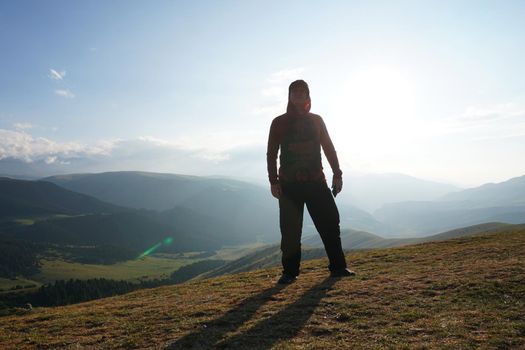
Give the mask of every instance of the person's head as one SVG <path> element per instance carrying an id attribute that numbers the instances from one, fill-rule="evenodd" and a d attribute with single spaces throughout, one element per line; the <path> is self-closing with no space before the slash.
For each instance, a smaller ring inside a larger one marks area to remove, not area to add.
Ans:
<path id="1" fill-rule="evenodd" d="M 311 107 L 311 102 L 308 84 L 303 80 L 296 80 L 290 84 L 289 89 L 288 100 L 287 113 L 299 114 L 301 115 L 309 112 Z"/>

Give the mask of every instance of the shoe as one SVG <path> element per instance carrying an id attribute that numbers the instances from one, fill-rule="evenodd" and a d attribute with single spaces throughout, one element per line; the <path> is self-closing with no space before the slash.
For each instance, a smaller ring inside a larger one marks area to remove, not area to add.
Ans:
<path id="1" fill-rule="evenodd" d="M 277 283 L 280 284 L 289 284 L 295 281 L 296 280 L 296 276 L 292 276 L 287 274 L 282 274 L 282 275 L 279 279 Z"/>
<path id="2" fill-rule="evenodd" d="M 331 270 L 330 277 L 343 277 L 354 276 L 356 275 L 355 271 L 350 270 L 347 268 L 343 268 L 345 269 L 341 269 L 332 271 Z"/>

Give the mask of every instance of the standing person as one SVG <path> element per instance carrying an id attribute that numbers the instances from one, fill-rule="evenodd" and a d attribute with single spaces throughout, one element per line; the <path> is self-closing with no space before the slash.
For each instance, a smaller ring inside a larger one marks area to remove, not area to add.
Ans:
<path id="1" fill-rule="evenodd" d="M 348 269 L 346 263 L 340 240 L 339 213 L 333 197 L 342 190 L 342 172 L 339 167 L 337 155 L 323 120 L 320 116 L 309 112 L 311 105 L 309 87 L 305 81 L 298 80 L 291 83 L 289 87 L 287 112 L 277 117 L 272 121 L 269 134 L 267 153 L 267 166 L 272 195 L 279 200 L 282 260 L 283 272 L 278 283 L 283 284 L 293 282 L 299 274 L 301 255 L 301 238 L 304 208 L 305 204 L 324 245 L 329 261 L 330 276 L 335 277 L 352 276 L 356 273 Z M 328 187 L 322 168 L 321 146 L 333 171 L 332 193 Z M 278 172 L 276 163 L 279 147 L 281 151 L 279 158 L 280 166 Z"/>

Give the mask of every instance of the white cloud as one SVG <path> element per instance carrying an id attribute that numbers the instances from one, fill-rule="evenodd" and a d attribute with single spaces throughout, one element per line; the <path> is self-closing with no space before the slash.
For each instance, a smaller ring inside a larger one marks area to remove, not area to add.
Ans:
<path id="1" fill-rule="evenodd" d="M 45 159 L 45 163 L 48 164 L 52 164 L 56 162 L 58 158 L 57 156 L 49 156 L 51 157 L 46 157 Z"/>
<path id="2" fill-rule="evenodd" d="M 179 173 L 198 175 L 219 175 L 239 177 L 266 178 L 265 155 L 265 145 L 249 143 L 232 143 L 230 138 L 230 148 L 225 148 L 221 141 L 226 135 L 219 134 L 214 136 L 208 135 L 208 142 L 199 143 L 206 135 L 192 137 L 185 139 L 169 140 L 148 136 L 143 136 L 133 139 L 121 140 L 115 144 L 107 161 L 113 169 L 138 169 L 147 171 Z"/>
<path id="3" fill-rule="evenodd" d="M 90 145 L 74 142 L 57 142 L 43 137 L 35 137 L 23 130 L 12 130 L 0 129 L 0 159 L 13 158 L 31 162 L 38 160 L 44 160 L 48 165 L 67 158 L 90 157 L 133 158 L 142 159 L 146 153 L 154 158 L 163 154 L 183 154 L 187 157 L 209 161 L 216 163 L 229 159 L 228 149 L 210 145 L 206 147 L 199 146 L 194 142 L 186 140 L 173 141 L 147 136 L 141 136 L 135 139 L 120 139 L 100 140 Z"/>
<path id="4" fill-rule="evenodd" d="M 53 80 L 63 80 L 66 74 L 66 71 L 58 71 L 54 69 L 49 69 L 49 72 L 48 77 L 52 79 Z"/>
<path id="5" fill-rule="evenodd" d="M 34 170 L 67 172 L 94 172 L 118 170 L 137 170 L 191 174 L 196 175 L 217 175 L 266 179 L 265 154 L 265 145 L 243 140 L 232 143 L 230 134 L 229 142 L 222 142 L 228 138 L 228 134 L 206 135 L 199 135 L 185 139 L 170 140 L 149 136 L 142 136 L 130 139 L 117 139 L 101 140 L 88 144 L 77 142 L 59 142 L 46 138 L 34 136 L 24 130 L 12 130 L 0 129 L 0 159 L 13 159 L 33 164 Z M 207 138 L 207 142 L 198 142 Z"/>
<path id="6" fill-rule="evenodd" d="M 230 159 L 226 148 L 219 146 L 221 144 L 225 144 L 224 140 L 225 136 L 231 145 L 231 136 L 216 133 L 213 135 L 205 135 L 201 137 L 195 137 L 197 136 L 182 138 L 175 141 L 162 139 L 150 136 L 140 136 L 137 140 L 144 143 L 143 147 L 147 145 L 168 150 L 188 152 L 194 158 L 196 158 L 211 161 L 216 163 Z"/>
<path id="7" fill-rule="evenodd" d="M 67 98 L 74 98 L 75 96 L 70 90 L 66 89 L 57 89 L 56 91 L 55 89 L 55 94 L 62 97 Z"/>
<path id="8" fill-rule="evenodd" d="M 291 82 L 300 78 L 300 76 L 304 71 L 304 67 L 299 67 L 295 68 L 285 69 L 272 73 L 266 80 L 266 84 L 261 90 L 262 99 L 264 100 L 262 104 L 252 110 L 253 113 L 257 115 L 262 115 L 268 117 L 274 117 L 280 114 L 284 113 L 284 109 L 286 108 L 288 92 L 288 86 Z"/>
<path id="9" fill-rule="evenodd" d="M 34 127 L 34 125 L 30 123 L 26 122 L 24 123 L 15 123 L 12 125 L 16 128 L 15 129 L 21 130 L 30 129 Z"/>
<path id="10" fill-rule="evenodd" d="M 62 81 L 66 75 L 66 71 L 58 71 L 54 69 L 49 69 L 49 72 L 48 77 L 53 80 Z M 68 98 L 73 98 L 76 96 L 69 89 L 65 88 L 64 88 L 54 90 L 55 94 L 61 97 Z"/>
<path id="11" fill-rule="evenodd" d="M 68 158 L 83 156 L 104 155 L 108 155 L 112 145 L 111 143 L 98 143 L 92 146 L 85 145 L 74 142 L 69 142 L 61 143 L 41 137 L 35 137 L 28 133 L 22 130 L 12 130 L 0 129 L 0 159 L 9 158 L 13 158 L 23 160 L 27 162 L 32 162 L 36 160 L 44 160 L 49 164 L 54 162 L 58 159 L 53 160 L 53 157 Z"/>

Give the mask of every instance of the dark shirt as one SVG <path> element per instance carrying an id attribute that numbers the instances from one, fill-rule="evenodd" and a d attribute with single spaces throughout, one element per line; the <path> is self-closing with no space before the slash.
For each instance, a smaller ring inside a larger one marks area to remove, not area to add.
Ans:
<path id="1" fill-rule="evenodd" d="M 341 178 L 342 174 L 335 149 L 329 135 L 323 119 L 318 115 L 310 113 L 299 115 L 286 113 L 275 118 L 272 122 L 269 134 L 267 152 L 267 165 L 269 180 L 272 185 L 281 182 L 312 181 L 321 181 L 326 180 L 322 169 L 321 152 L 321 145 L 333 172 L 335 178 Z M 279 147 L 281 151 L 279 158 L 280 166 L 278 172 L 276 163 Z"/>

